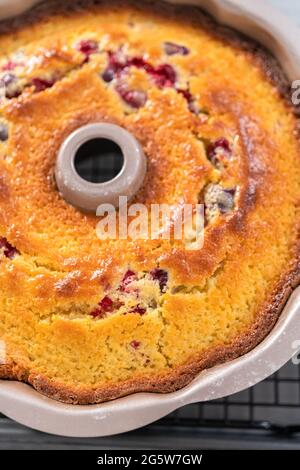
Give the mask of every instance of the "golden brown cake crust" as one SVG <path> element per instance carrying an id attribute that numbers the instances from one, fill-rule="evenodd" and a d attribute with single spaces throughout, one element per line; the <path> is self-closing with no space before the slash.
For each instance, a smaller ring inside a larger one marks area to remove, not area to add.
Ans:
<path id="1" fill-rule="evenodd" d="M 135 393 L 142 392 L 170 393 L 180 389 L 188 384 L 203 370 L 239 357 L 250 351 L 264 339 L 275 325 L 283 308 L 294 289 L 299 285 L 300 277 L 300 268 L 298 263 L 294 270 L 281 281 L 272 297 L 272 303 L 267 303 L 250 331 L 236 339 L 233 343 L 225 347 L 216 348 L 203 357 L 203 355 L 184 365 L 174 372 L 163 376 L 144 378 L 139 381 L 135 380 L 128 381 L 118 386 L 103 388 L 94 390 L 82 387 L 67 387 L 63 384 L 52 381 L 42 375 L 28 374 L 21 368 L 15 364 L 0 366 L 0 378 L 23 381 L 31 385 L 39 392 L 49 397 L 66 403 L 84 405 L 101 403 Z"/>
<path id="2" fill-rule="evenodd" d="M 8 364 L 0 367 L 0 377 L 14 380 L 21 380 L 30 384 L 37 390 L 50 397 L 67 403 L 82 404 L 98 403 L 136 392 L 157 392 L 166 393 L 174 391 L 186 385 L 200 372 L 205 369 L 243 355 L 261 342 L 272 329 L 293 289 L 298 285 L 300 277 L 299 260 L 299 248 L 296 234 L 289 244 L 293 245 L 288 260 L 288 267 L 270 278 L 270 283 L 252 319 L 241 332 L 229 339 L 226 344 L 216 344 L 199 352 L 195 351 L 181 363 L 175 364 L 169 352 L 163 354 L 172 365 L 155 370 L 139 372 L 132 378 L 127 378 L 116 381 L 107 379 L 107 383 L 97 387 L 76 382 L 66 383 L 59 379 L 50 377 L 41 370 L 29 369 L 27 365 L 22 365 L 24 359 L 17 360 L 18 355 L 13 354 Z M 174 286 L 201 284 L 198 279 L 212 277 L 227 258 L 222 252 L 222 240 L 228 236 L 229 243 L 237 240 L 241 241 L 241 254 L 248 231 L 252 237 L 251 230 L 248 226 L 248 216 L 256 210 L 259 203 L 255 189 L 264 177 L 269 182 L 269 175 L 265 176 L 262 170 L 254 164 L 248 167 L 241 176 L 240 202 L 236 210 L 226 218 L 226 224 L 214 224 L 207 229 L 209 234 L 205 242 L 203 252 L 188 255 L 179 248 L 175 257 L 170 251 L 163 262 L 165 269 L 174 271 Z M 264 81 L 272 83 L 277 89 L 288 112 L 298 114 L 298 110 L 290 105 L 290 89 L 289 84 L 276 60 L 267 52 L 251 40 L 217 24 L 208 16 L 193 8 L 162 6 L 149 2 L 146 12 L 155 9 L 156 13 L 161 15 L 175 11 L 179 14 L 182 22 L 196 16 L 201 27 L 209 35 L 239 51 L 243 51 L 263 73 Z M 206 93 L 206 104 L 224 114 L 229 110 L 238 122 L 240 135 L 247 161 L 255 161 L 255 150 L 253 143 L 262 138 L 252 135 L 252 123 L 243 106 L 237 106 L 231 96 L 232 90 L 228 87 L 223 90 L 217 87 Z M 68 276 L 70 272 L 62 279 L 57 290 L 63 299 L 69 299 L 76 294 L 79 298 L 95 294 L 96 287 L 87 276 L 88 266 L 79 260 L 76 266 L 78 277 Z M 39 22 L 44 15 L 49 16 L 54 9 L 56 14 L 63 13 L 71 15 L 69 4 L 62 6 L 57 2 L 51 2 L 48 6 L 42 5 L 23 18 L 8 22 L 2 25 L 0 31 L 21 30 L 30 23 Z M 103 113 L 92 110 L 90 114 L 78 112 L 74 118 L 57 133 L 58 143 L 71 131 L 81 125 L 96 119 L 110 118 Z M 40 106 L 44 106 L 48 103 L 38 96 L 14 104 L 7 108 L 7 116 L 12 116 L 17 123 L 23 113 L 37 112 L 33 100 L 40 100 Z M 145 144 L 146 138 L 142 119 L 140 124 L 126 123 L 139 133 L 139 137 Z M 57 279 L 45 278 L 45 282 L 39 287 L 45 291 L 53 289 L 53 282 L 58 283 Z M 110 268 L 104 273 L 105 280 L 114 278 L 115 270 Z M 151 200 L 151 194 L 142 191 L 139 196 L 142 201 Z M 82 1 L 72 2 L 72 8 L 85 8 Z M 22 252 L 27 244 L 19 237 L 18 249 Z M 298 122 L 297 118 L 291 118 L 296 133 Z M 173 300 L 168 297 L 166 301 L 171 312 Z M 83 74 L 78 80 L 79 86 L 86 82 Z M 60 83 L 61 90 L 66 92 L 68 84 Z M 153 262 L 151 258 L 145 265 L 148 270 Z M 264 144 L 272 151 L 272 141 Z M 167 316 L 166 324 L 169 325 L 171 316 Z M 89 2 L 93 5 L 104 2 Z M 121 8 L 127 8 L 124 1 Z M 4 178 L 3 188 L 7 184 Z M 130 9 L 133 3 L 128 2 Z M 18 135 L 14 143 L 18 143 Z M 56 259 L 53 266 L 60 260 Z M 46 298 L 46 293 L 40 296 Z M 191 299 L 191 309 L 194 304 Z M 20 143 L 24 136 L 20 136 Z M 139 255 L 143 259 L 144 253 Z M 1 218 L 6 219 L 2 213 Z"/>

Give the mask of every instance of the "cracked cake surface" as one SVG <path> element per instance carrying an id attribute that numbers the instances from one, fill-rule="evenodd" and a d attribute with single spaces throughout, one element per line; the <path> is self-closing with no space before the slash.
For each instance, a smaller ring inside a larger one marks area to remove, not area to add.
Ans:
<path id="1" fill-rule="evenodd" d="M 170 392 L 187 385 L 201 370 L 239 356 L 254 348 L 273 328 L 289 295 L 299 280 L 299 246 L 300 159 L 297 110 L 290 105 L 288 83 L 276 61 L 257 44 L 214 22 L 209 16 L 192 7 L 176 7 L 155 2 L 77 0 L 60 2 L 54 0 L 42 4 L 23 16 L 0 24 L 0 338 L 6 344 L 6 357 L 0 368 L 0 378 L 27 382 L 41 392 L 55 399 L 74 404 L 92 404 L 140 391 Z M 98 217 L 80 211 L 65 202 L 57 191 L 54 176 L 55 159 L 61 144 L 70 133 L 82 125 L 102 121 L 115 123 L 131 131 L 143 146 L 148 164 L 146 180 L 134 200 L 149 207 L 154 203 L 176 205 L 203 203 L 205 216 L 204 244 L 201 249 L 189 251 L 181 240 L 99 240 L 96 233 Z"/>

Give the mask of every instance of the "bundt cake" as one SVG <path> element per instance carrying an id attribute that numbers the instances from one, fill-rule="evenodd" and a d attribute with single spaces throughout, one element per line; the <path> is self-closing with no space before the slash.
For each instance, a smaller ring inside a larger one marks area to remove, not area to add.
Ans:
<path id="1" fill-rule="evenodd" d="M 49 397 L 73 404 L 92 404 L 137 392 L 171 392 L 185 386 L 202 370 L 243 355 L 263 340 L 275 324 L 289 295 L 299 280 L 300 160 L 297 111 L 290 102 L 288 82 L 275 59 L 260 46 L 242 35 L 220 25 L 195 7 L 169 5 L 164 2 L 49 0 L 20 17 L 2 22 L 0 30 L 0 338 L 7 350 L 0 367 L 0 378 L 23 381 Z M 205 223 L 203 247 L 189 251 L 182 241 L 162 239 L 145 240 L 99 239 L 95 229 L 100 219 L 94 214 L 81 211 L 66 202 L 57 189 L 54 174 L 57 152 L 67 136 L 81 126 L 97 122 L 115 123 L 130 131 L 140 142 L 147 158 L 147 176 L 134 201 L 145 204 L 205 204 Z"/>

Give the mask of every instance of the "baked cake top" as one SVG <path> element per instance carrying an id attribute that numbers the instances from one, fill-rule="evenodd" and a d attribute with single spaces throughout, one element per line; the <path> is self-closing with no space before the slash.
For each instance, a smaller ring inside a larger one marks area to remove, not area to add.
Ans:
<path id="1" fill-rule="evenodd" d="M 298 245 L 300 182 L 299 148 L 296 116 L 284 93 L 288 88 L 283 74 L 273 58 L 250 40 L 216 24 L 205 14 L 193 7 L 174 7 L 151 2 L 114 1 L 52 1 L 38 7 L 20 19 L 4 22 L 0 38 L 0 334 L 7 346 L 7 364 L 0 366 L 1 377 L 25 380 L 52 397 L 75 403 L 92 403 L 141 390 L 169 391 L 184 385 L 203 368 L 239 355 L 254 347 L 272 328 L 291 289 L 298 279 Z M 148 162 L 147 177 L 135 200 L 149 206 L 155 202 L 175 205 L 204 203 L 206 224 L 203 249 L 187 251 L 183 242 L 174 240 L 99 240 L 96 233 L 97 217 L 80 211 L 65 202 L 57 190 L 54 177 L 55 160 L 60 145 L 72 131 L 85 124 L 100 121 L 118 124 L 133 133 L 143 146 Z"/>

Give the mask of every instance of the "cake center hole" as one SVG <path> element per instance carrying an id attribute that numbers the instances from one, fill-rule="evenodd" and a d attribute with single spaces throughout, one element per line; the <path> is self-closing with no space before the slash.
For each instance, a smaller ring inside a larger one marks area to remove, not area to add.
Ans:
<path id="1" fill-rule="evenodd" d="M 82 144 L 75 154 L 74 165 L 76 170 L 80 177 L 89 182 L 96 183 L 103 183 L 114 179 L 121 171 L 124 164 L 124 157 L 121 149 L 118 144 L 111 140 L 103 138 L 97 138 L 88 141 Z"/>

